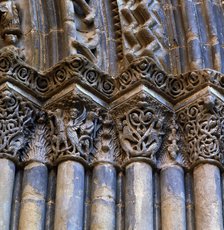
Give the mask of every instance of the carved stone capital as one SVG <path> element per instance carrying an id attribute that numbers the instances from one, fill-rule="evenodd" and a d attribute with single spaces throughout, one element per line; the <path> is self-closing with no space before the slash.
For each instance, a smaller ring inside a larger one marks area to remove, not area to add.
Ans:
<path id="1" fill-rule="evenodd" d="M 176 115 L 174 112 L 171 118 L 170 116 L 167 121 L 164 140 L 160 151 L 158 155 L 157 166 L 160 169 L 168 167 L 175 165 L 178 165 L 185 168 L 189 168 L 189 164 L 188 159 L 183 148 L 184 147 L 182 141 L 180 137 L 180 130 L 177 124 L 177 120 Z"/>
<path id="2" fill-rule="evenodd" d="M 42 163 L 51 163 L 49 162 L 48 162 L 48 158 L 51 152 L 50 137 L 50 130 L 48 118 L 47 113 L 43 111 L 39 111 L 37 115 L 35 121 L 35 125 L 34 132 L 32 136 L 31 140 L 28 144 L 28 151 L 21 156 L 22 161 L 26 163 L 33 161 L 41 162 Z"/>
<path id="3" fill-rule="evenodd" d="M 34 121 L 37 110 L 30 102 L 17 93 L 14 92 L 10 89 L 4 88 L 0 93 L 0 157 L 4 157 L 9 158 L 15 161 L 20 161 L 23 156 L 26 152 L 28 148 L 29 142 L 31 141 L 31 137 L 34 131 L 35 123 Z"/>
<path id="4" fill-rule="evenodd" d="M 77 105 L 65 110 L 62 108 L 57 108 L 54 110 L 47 111 L 50 117 L 51 129 L 51 146 L 53 153 L 50 158 L 52 162 L 56 162 L 68 158 L 81 159 L 82 161 L 89 162 L 92 154 L 94 150 L 94 142 L 96 135 L 100 125 L 99 120 L 98 110 L 93 111 L 84 105 L 76 104 Z"/>
<path id="5" fill-rule="evenodd" d="M 201 162 L 202 161 L 210 160 L 219 163 L 223 163 L 223 129 L 224 117 L 223 119 L 224 111 L 224 103 L 218 98 L 210 94 L 205 95 L 197 99 L 192 103 L 187 105 L 183 108 L 178 111 L 177 113 L 179 125 L 182 131 L 184 142 L 186 146 L 186 153 L 190 162 L 192 166 Z"/>
<path id="6" fill-rule="evenodd" d="M 116 108 L 114 115 L 116 118 L 117 123 L 117 127 L 119 134 L 119 138 L 121 146 L 126 154 L 128 159 L 137 158 L 145 158 L 154 161 L 157 153 L 161 146 L 164 134 L 164 123 L 166 119 L 166 113 L 168 110 L 161 104 L 159 102 L 148 96 L 144 93 L 140 93 L 138 96 Z"/>

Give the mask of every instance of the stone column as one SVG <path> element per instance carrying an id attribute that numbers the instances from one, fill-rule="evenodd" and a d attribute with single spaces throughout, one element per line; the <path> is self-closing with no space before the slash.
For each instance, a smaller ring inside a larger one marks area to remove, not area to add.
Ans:
<path id="1" fill-rule="evenodd" d="M 124 175 L 123 171 L 122 171 L 118 173 L 117 180 L 117 186 L 116 195 L 117 199 L 116 206 L 116 230 L 123 230 L 124 228 L 124 221 L 125 223 L 124 216 Z"/>
<path id="2" fill-rule="evenodd" d="M 206 163 L 207 164 L 201 164 L 196 167 L 195 168 L 193 173 L 194 185 L 195 210 L 195 215 L 196 229 L 199 230 L 215 230 L 213 229 L 219 230 L 223 230 L 223 220 L 222 207 L 221 184 L 221 180 L 220 171 L 218 167 L 214 165 Z"/>
<path id="3" fill-rule="evenodd" d="M 9 230 L 11 210 L 12 198 L 14 184 L 15 172 L 15 166 L 13 162 L 7 159 L 0 159 L 0 229 L 3 230 Z"/>
<path id="4" fill-rule="evenodd" d="M 56 174 L 55 169 L 51 169 L 49 173 L 48 182 L 48 189 L 46 203 L 46 217 L 45 226 L 45 230 L 52 230 L 54 227 L 54 220 L 55 208 L 55 204 L 56 186 Z"/>
<path id="5" fill-rule="evenodd" d="M 22 187 L 23 173 L 23 169 L 18 169 L 20 170 L 17 170 L 15 178 L 14 188 L 12 201 L 11 216 L 10 230 L 18 230 L 19 219 L 20 211 L 21 201 Z"/>
<path id="6" fill-rule="evenodd" d="M 110 230 L 115 230 L 116 222 L 116 211 L 115 213 L 116 207 L 116 170 L 112 164 L 106 163 L 99 163 L 94 167 L 93 171 L 92 196 L 91 219 L 91 224 L 90 229 L 93 230 L 105 229 Z"/>
<path id="7" fill-rule="evenodd" d="M 55 217 L 54 230 L 71 230 L 73 229 L 78 230 L 83 230 L 83 223 L 84 201 L 84 191 L 85 183 L 84 175 L 85 177 L 85 172 L 84 168 L 82 164 L 78 162 L 70 160 L 64 161 L 66 162 L 61 162 L 58 166 L 57 180 L 56 191 L 56 198 Z"/>
<path id="8" fill-rule="evenodd" d="M 184 173 L 181 167 L 172 165 L 174 166 L 169 166 L 161 170 L 160 182 L 161 192 L 161 215 L 162 229 L 165 230 L 174 230 L 172 229 L 185 230 L 186 228 L 186 222 L 185 199 L 184 177 Z"/>
<path id="9" fill-rule="evenodd" d="M 76 38 L 77 33 L 76 29 L 75 18 L 74 6 L 72 0 L 60 0 L 61 15 L 63 23 L 64 35 L 65 33 L 64 40 L 65 39 L 64 43 L 66 46 L 64 49 L 64 54 L 65 56 L 69 55 L 73 55 L 77 53 L 75 49 L 75 47 L 74 49 L 72 43 Z"/>
<path id="10" fill-rule="evenodd" d="M 147 163 L 141 162 L 132 162 L 126 166 L 126 176 L 125 199 L 125 229 L 127 230 L 131 229 L 140 230 L 153 230 L 153 189 L 152 170 L 151 166 Z"/>
<path id="11" fill-rule="evenodd" d="M 45 223 L 45 206 L 47 191 L 48 171 L 47 167 L 42 163 L 36 162 L 32 162 L 27 165 L 24 170 L 23 185 L 22 197 L 21 202 L 21 206 L 19 224 L 19 230 L 43 230 Z"/>
<path id="12" fill-rule="evenodd" d="M 193 186 L 195 210 L 195 226 L 197 230 L 203 230 L 201 229 L 211 230 L 215 229 L 222 230 L 223 228 L 222 197 L 221 196 L 221 178 L 220 171 L 217 165 L 223 164 L 223 156 L 222 149 L 223 143 L 222 139 L 223 134 L 223 130 L 222 126 L 223 122 L 223 117 L 224 105 L 220 98 L 208 92 L 200 97 L 192 103 L 192 102 L 188 105 L 184 104 L 184 108 L 178 112 L 178 120 L 184 136 L 185 144 L 187 148 L 186 157 L 187 155 L 193 171 Z"/>

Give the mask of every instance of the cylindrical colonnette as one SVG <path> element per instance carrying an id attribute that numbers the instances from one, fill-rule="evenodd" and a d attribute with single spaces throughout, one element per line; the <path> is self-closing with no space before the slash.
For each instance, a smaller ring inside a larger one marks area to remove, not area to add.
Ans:
<path id="1" fill-rule="evenodd" d="M 223 230 L 222 202 L 221 189 L 221 177 L 219 168 L 217 166 L 210 164 L 201 164 L 195 168 L 193 173 L 194 185 L 195 210 L 195 214 L 196 228 L 198 230 L 215 230 L 213 229 L 219 230 Z"/>
<path id="2" fill-rule="evenodd" d="M 128 230 L 132 229 L 139 230 L 153 230 L 153 190 L 152 169 L 149 164 L 142 162 L 133 162 L 126 166 L 126 173 L 125 196 L 125 229 Z"/>
<path id="3" fill-rule="evenodd" d="M 24 170 L 22 198 L 21 201 L 21 206 L 19 222 L 19 230 L 40 230 L 44 229 L 45 219 L 45 208 L 46 204 L 45 204 L 47 192 L 48 171 L 47 167 L 43 164 L 38 162 L 34 162 L 27 165 Z"/>
<path id="4" fill-rule="evenodd" d="M 79 230 L 83 230 L 83 223 L 84 201 L 84 197 L 85 173 L 83 165 L 78 162 L 69 160 L 59 164 L 58 168 L 56 190 L 56 198 L 55 217 L 54 230 L 72 230 L 74 229 Z"/>
<path id="5" fill-rule="evenodd" d="M 91 218 L 91 222 L 90 229 L 93 230 L 105 229 L 110 230 L 115 230 L 116 222 L 116 170 L 113 165 L 105 163 L 106 164 L 99 164 L 95 166 L 93 170 L 92 187 L 92 195 Z"/>
<path id="6" fill-rule="evenodd" d="M 9 160 L 5 159 L 0 159 L 0 229 L 3 230 L 7 230 L 9 229 L 10 221 L 11 210 L 12 198 L 14 184 L 15 172 L 15 166 L 13 162 Z"/>
<path id="7" fill-rule="evenodd" d="M 186 228 L 186 222 L 185 199 L 184 177 L 184 173 L 181 167 L 177 166 L 171 166 L 161 170 L 160 180 L 161 196 L 161 205 L 162 229 L 165 230 L 171 230 L 175 229 L 180 230 L 185 230 Z"/>

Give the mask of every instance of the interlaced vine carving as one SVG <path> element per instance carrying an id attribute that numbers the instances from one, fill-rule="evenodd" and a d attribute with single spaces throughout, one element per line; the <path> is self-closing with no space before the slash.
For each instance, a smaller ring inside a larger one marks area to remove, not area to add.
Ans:
<path id="1" fill-rule="evenodd" d="M 120 118 L 117 122 L 118 126 L 119 136 L 121 146 L 126 153 L 130 158 L 135 157 L 147 157 L 154 160 L 156 154 L 160 147 L 162 142 L 162 138 L 164 134 L 163 129 L 164 117 L 162 113 L 161 108 L 156 110 L 156 108 L 144 100 L 145 97 L 143 96 L 142 100 L 137 103 L 137 106 L 127 111 L 124 116 Z"/>
<path id="2" fill-rule="evenodd" d="M 223 138 L 223 134 L 222 127 L 223 119 L 220 115 L 223 110 L 223 105 L 220 105 L 221 102 L 217 99 L 214 99 L 211 95 L 206 98 L 202 98 L 198 100 L 194 103 L 189 106 L 178 113 L 178 120 L 182 129 L 186 145 L 187 143 L 187 149 L 189 156 L 189 162 L 194 163 L 202 159 L 212 159 L 217 160 L 221 162 L 223 161 L 220 142 Z M 219 107 L 214 105 L 219 104 Z"/>
<path id="3" fill-rule="evenodd" d="M 20 96 L 6 89 L 0 93 L 0 156 L 7 156 L 14 159 L 20 159 L 24 152 L 27 150 L 29 141 L 30 141 L 32 133 L 34 132 L 35 123 L 34 122 L 36 110 L 31 103 L 25 100 Z"/>

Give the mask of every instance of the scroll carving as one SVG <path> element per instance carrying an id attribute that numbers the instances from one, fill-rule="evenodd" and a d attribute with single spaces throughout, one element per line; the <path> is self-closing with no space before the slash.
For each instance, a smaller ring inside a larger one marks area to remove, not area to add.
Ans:
<path id="1" fill-rule="evenodd" d="M 7 45 L 15 45 L 18 41 L 18 40 L 21 35 L 20 22 L 17 8 L 14 2 L 12 1 L 2 1 L 0 4 L 0 30 L 1 36 Z"/>

